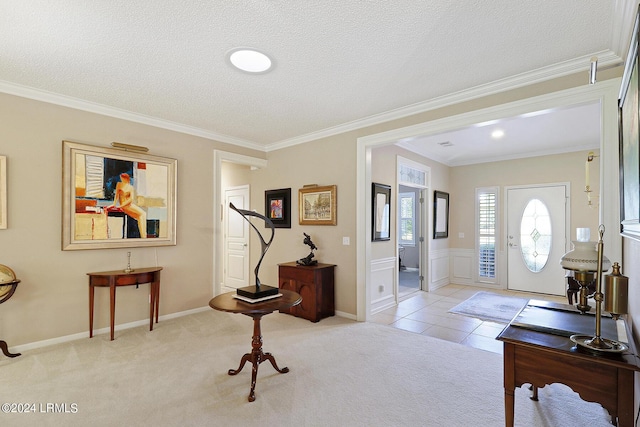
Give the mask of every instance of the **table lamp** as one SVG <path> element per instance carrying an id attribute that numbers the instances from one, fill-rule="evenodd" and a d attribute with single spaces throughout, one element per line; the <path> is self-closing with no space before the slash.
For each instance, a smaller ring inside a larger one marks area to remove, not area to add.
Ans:
<path id="1" fill-rule="evenodd" d="M 598 270 L 598 256 L 597 243 L 590 241 L 590 230 L 587 228 L 577 228 L 577 240 L 572 242 L 573 246 L 572 250 L 563 255 L 561 259 L 561 266 L 567 270 L 573 271 L 574 278 L 580 285 L 580 289 L 579 300 L 576 306 L 583 314 L 589 311 L 591 308 L 588 303 L 589 293 L 589 285 L 593 283 L 596 278 L 596 274 Z M 608 271 L 611 265 L 609 259 L 603 256 L 603 263 L 602 267 L 604 271 Z"/>
<path id="2" fill-rule="evenodd" d="M 626 344 L 601 337 L 602 307 L 604 296 L 602 289 L 602 277 L 603 271 L 608 271 L 611 265 L 610 261 L 603 255 L 603 237 L 605 229 L 603 224 L 599 226 L 599 239 L 594 249 L 592 242 L 573 242 L 575 247 L 561 258 L 561 265 L 565 269 L 574 271 L 577 280 L 581 285 L 580 302 L 577 307 L 584 314 L 583 310 L 585 305 L 588 291 L 584 289 L 592 279 L 595 273 L 596 287 L 594 298 L 596 304 L 595 323 L 595 335 L 573 335 L 569 338 L 578 345 L 597 352 L 623 352 L 629 348 Z M 612 280 L 607 279 L 608 282 L 620 284 L 621 282 L 614 271 Z M 618 305 L 615 310 L 620 310 Z M 583 301 L 583 293 L 585 298 Z"/>

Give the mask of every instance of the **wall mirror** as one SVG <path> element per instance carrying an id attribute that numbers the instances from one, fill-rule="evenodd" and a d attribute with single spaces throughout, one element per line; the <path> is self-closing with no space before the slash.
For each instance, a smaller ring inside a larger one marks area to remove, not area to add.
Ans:
<path id="1" fill-rule="evenodd" d="M 433 220 L 434 228 L 433 239 L 448 238 L 449 207 L 449 194 L 445 192 L 435 191 L 434 194 L 434 216 Z"/>

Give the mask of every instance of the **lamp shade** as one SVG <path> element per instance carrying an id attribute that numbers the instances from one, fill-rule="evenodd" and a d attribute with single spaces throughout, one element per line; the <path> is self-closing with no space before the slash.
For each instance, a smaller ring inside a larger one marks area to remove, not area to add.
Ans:
<path id="1" fill-rule="evenodd" d="M 597 244 L 594 242 L 588 242 L 572 241 L 573 246 L 572 250 L 563 255 L 560 262 L 563 269 L 575 271 L 588 272 L 598 272 L 598 257 Z M 609 270 L 611 266 L 611 263 L 609 259 L 603 255 L 602 266 L 602 271 L 605 272 Z"/>

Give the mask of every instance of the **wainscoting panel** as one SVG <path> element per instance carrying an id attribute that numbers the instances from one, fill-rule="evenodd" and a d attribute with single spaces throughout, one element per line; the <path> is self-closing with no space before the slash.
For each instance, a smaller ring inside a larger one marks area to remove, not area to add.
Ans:
<path id="1" fill-rule="evenodd" d="M 450 261 L 449 250 L 439 250 L 430 252 L 429 265 L 429 290 L 434 290 L 444 286 L 450 283 Z"/>
<path id="2" fill-rule="evenodd" d="M 474 282 L 474 276 L 473 272 L 474 266 L 474 255 L 475 251 L 472 249 L 454 249 L 450 249 L 450 253 L 452 262 L 452 267 L 451 284 L 472 285 Z"/>
<path id="3" fill-rule="evenodd" d="M 372 261 L 370 266 L 371 276 L 371 285 L 370 289 L 371 305 L 371 313 L 375 313 L 392 306 L 396 304 L 396 297 L 395 293 L 396 287 L 396 278 L 397 260 L 394 256 L 375 260 Z"/>

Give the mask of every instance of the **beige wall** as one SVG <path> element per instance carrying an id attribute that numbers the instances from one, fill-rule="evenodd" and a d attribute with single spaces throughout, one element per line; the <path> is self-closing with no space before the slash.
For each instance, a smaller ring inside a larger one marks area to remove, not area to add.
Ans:
<path id="1" fill-rule="evenodd" d="M 505 225 L 503 211 L 504 187 L 521 185 L 569 182 L 571 186 L 570 205 L 570 220 L 571 240 L 575 239 L 575 228 L 580 227 L 591 228 L 592 238 L 595 240 L 598 224 L 597 198 L 592 208 L 588 208 L 584 191 L 585 181 L 585 163 L 588 151 L 581 151 L 559 155 L 545 156 L 456 167 L 451 169 L 451 188 L 450 203 L 451 207 L 450 244 L 452 248 L 460 248 L 471 249 L 475 247 L 475 189 L 481 187 L 498 187 L 500 200 L 499 223 L 499 233 L 503 230 Z M 598 194 L 599 166 L 597 162 L 593 162 L 590 170 L 593 194 Z M 465 238 L 459 238 L 459 233 L 463 233 Z M 502 238 L 500 250 L 504 250 Z M 591 150 L 598 154 L 599 150 Z"/>
<path id="2" fill-rule="evenodd" d="M 248 185 L 251 181 L 251 170 L 249 166 L 226 162 L 222 162 L 221 179 L 221 188 L 223 189 L 245 185 Z"/>
<path id="3" fill-rule="evenodd" d="M 132 267 L 155 265 L 155 259 L 164 269 L 162 276 L 160 314 L 174 313 L 206 306 L 212 295 L 213 223 L 212 211 L 213 149 L 220 149 L 265 158 L 264 154 L 166 130 L 8 95 L 0 94 L 0 153 L 8 157 L 8 229 L 0 231 L 0 263 L 13 268 L 21 282 L 13 297 L 0 306 L 0 337 L 12 346 L 86 332 L 88 328 L 88 280 L 85 273 L 125 268 L 127 261 L 126 253 L 130 250 Z M 107 147 L 114 141 L 150 147 L 150 154 L 178 159 L 177 246 L 146 248 L 71 251 L 61 251 L 61 223 L 62 139 Z M 116 322 L 120 324 L 148 319 L 148 284 L 139 287 L 124 287 L 117 290 Z M 96 292 L 96 328 L 108 327 L 108 290 L 99 288 Z"/>
<path id="4" fill-rule="evenodd" d="M 356 260 L 355 243 L 355 151 L 346 148 L 353 144 L 353 135 L 344 134 L 325 140 L 316 141 L 268 153 L 268 168 L 252 171 L 251 196 L 251 206 L 260 212 L 264 211 L 264 190 L 291 188 L 292 196 L 292 223 L 290 229 L 280 228 L 276 230 L 276 235 L 260 269 L 260 279 L 262 283 L 277 286 L 278 271 L 276 264 L 295 261 L 308 255 L 310 250 L 303 242 L 304 237 L 303 233 L 307 233 L 318 248 L 315 252 L 315 259 L 322 263 L 335 264 L 335 298 L 336 310 L 346 313 L 355 314 L 355 264 Z M 298 204 L 298 190 L 307 184 L 328 185 L 337 185 L 337 226 L 321 226 L 299 225 Z M 260 243 L 252 232 L 252 265 L 255 265 L 260 253 Z M 350 245 L 346 246 L 342 244 L 343 237 L 350 237 Z"/>

